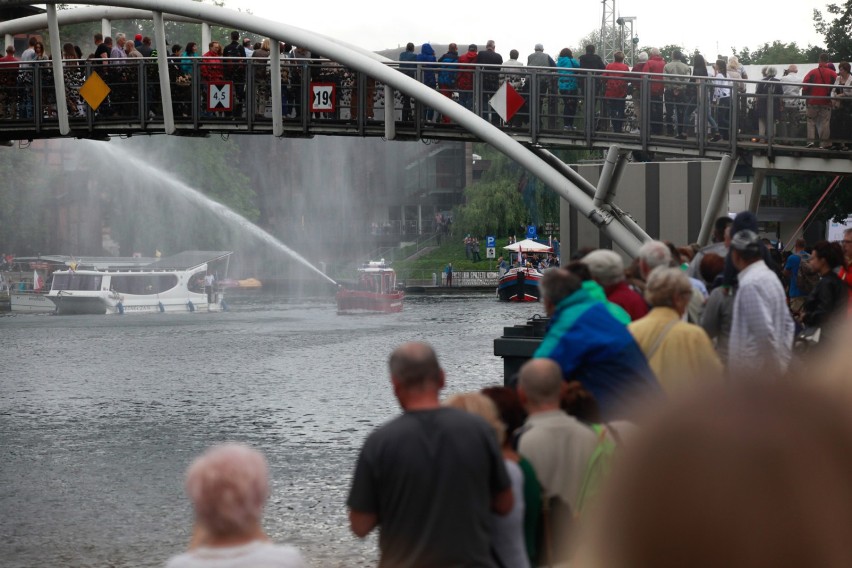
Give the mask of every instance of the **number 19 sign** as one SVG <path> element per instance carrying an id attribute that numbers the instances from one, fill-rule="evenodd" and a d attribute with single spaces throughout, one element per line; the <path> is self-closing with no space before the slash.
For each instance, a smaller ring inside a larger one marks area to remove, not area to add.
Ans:
<path id="1" fill-rule="evenodd" d="M 311 95 L 310 112 L 325 113 L 335 112 L 336 85 L 332 83 L 325 83 L 311 82 Z"/>

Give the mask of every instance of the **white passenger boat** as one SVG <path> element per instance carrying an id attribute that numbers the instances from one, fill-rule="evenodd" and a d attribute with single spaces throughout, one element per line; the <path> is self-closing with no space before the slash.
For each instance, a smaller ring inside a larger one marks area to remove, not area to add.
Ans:
<path id="1" fill-rule="evenodd" d="M 179 312 L 207 312 L 222 311 L 224 307 L 221 289 L 217 286 L 205 286 L 205 277 L 210 273 L 224 276 L 227 272 L 227 261 L 232 252 L 226 251 L 186 251 L 173 256 L 156 259 L 138 259 L 136 264 L 123 259 L 103 259 L 99 262 L 86 263 L 84 268 L 54 271 L 51 289 L 47 296 L 55 305 L 57 314 L 109 314 Z"/>

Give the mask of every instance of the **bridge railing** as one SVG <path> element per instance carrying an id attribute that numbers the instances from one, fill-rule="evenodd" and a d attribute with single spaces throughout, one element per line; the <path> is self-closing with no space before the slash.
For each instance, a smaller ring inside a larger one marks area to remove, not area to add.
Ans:
<path id="1" fill-rule="evenodd" d="M 388 64 L 434 88 L 500 128 L 534 143 L 588 147 L 616 143 L 650 151 L 672 149 L 704 156 L 708 151 L 735 152 L 741 148 L 780 153 L 813 141 L 817 146 L 852 146 L 852 88 L 832 88 L 831 98 L 812 93 L 814 85 L 783 83 L 787 90 L 804 87 L 808 95 L 783 93 L 780 82 L 556 68 L 397 62 Z M 281 59 L 281 102 L 285 135 L 341 134 L 384 135 L 384 119 L 393 119 L 399 136 L 423 138 L 464 137 L 465 132 L 434 110 L 398 91 L 386 101 L 384 84 L 327 59 Z M 182 131 L 272 132 L 272 76 L 269 59 L 176 57 L 168 59 L 169 82 L 176 125 Z M 67 107 L 73 136 L 160 130 L 164 122 L 157 59 L 63 60 Z M 50 60 L 0 64 L 0 137 L 24 136 L 39 137 L 55 136 L 58 125 L 53 69 Z M 489 103 L 496 90 L 507 81 L 525 102 L 510 121 L 503 122 Z M 79 89 L 94 72 L 111 88 L 108 97 L 95 111 L 85 103 Z M 830 108 L 830 137 L 819 140 L 805 128 L 807 107 Z M 215 107 L 211 86 L 230 82 L 230 108 Z"/>

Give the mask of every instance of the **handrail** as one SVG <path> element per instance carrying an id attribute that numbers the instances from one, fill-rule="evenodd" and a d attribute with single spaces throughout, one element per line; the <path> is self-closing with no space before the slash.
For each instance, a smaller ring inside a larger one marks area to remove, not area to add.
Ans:
<path id="1" fill-rule="evenodd" d="M 757 151 L 775 155 L 800 152 L 807 139 L 801 129 L 805 119 L 803 107 L 812 101 L 829 97 L 753 92 L 767 80 L 725 78 L 722 86 L 715 77 L 544 67 L 395 61 L 384 63 L 422 81 L 430 73 L 436 82 L 441 69 L 452 69 L 456 76 L 467 74 L 472 80 L 467 88 L 454 87 L 446 94 L 466 98 L 470 109 L 531 144 L 593 148 L 619 143 L 625 150 L 680 153 L 692 157 L 720 157 L 724 154 Z M 191 56 L 168 56 L 176 128 L 181 131 L 253 133 L 271 131 L 272 119 L 268 114 L 271 59 Z M 159 105 L 159 74 L 154 57 L 98 60 L 62 60 L 69 100 L 71 136 L 100 137 L 111 133 L 156 132 L 163 128 Z M 328 59 L 281 57 L 284 106 L 282 135 L 349 134 L 380 136 L 385 132 L 380 115 L 386 110 L 375 96 L 382 88 L 378 82 Z M 0 63 L 0 93 L 16 102 L 17 115 L 0 117 L 0 138 L 17 138 L 57 137 L 51 60 Z M 437 120 L 423 104 L 414 100 L 408 117 L 399 98 L 393 101 L 397 136 L 464 140 L 473 138 L 467 132 Z M 527 104 L 509 124 L 502 123 L 487 104 L 497 83 L 520 79 L 520 92 Z M 79 87 L 94 71 L 103 72 L 113 91 L 105 106 L 96 113 L 79 100 Z M 222 79 L 234 82 L 236 112 L 207 111 L 205 86 Z M 326 81 L 336 88 L 334 111 L 317 113 L 308 108 L 313 83 Z M 625 83 L 625 97 L 608 97 L 602 85 L 612 81 Z M 779 90 L 815 86 L 811 83 L 771 82 Z M 688 140 L 674 139 L 666 129 L 681 121 L 676 130 L 688 130 Z M 822 143 L 852 146 L 852 137 L 835 135 Z M 674 87 L 689 89 L 687 100 L 678 100 L 671 95 Z M 567 80 L 584 86 L 583 90 L 558 87 Z M 832 90 L 852 91 L 852 86 L 819 85 Z M 807 148 L 812 155 L 848 155 L 848 150 L 827 154 Z M 623 117 L 612 114 L 613 105 L 623 105 Z M 728 141 L 715 140 L 715 134 L 729 132 Z M 758 132 L 758 118 L 764 118 L 768 128 Z M 729 105 L 716 96 L 730 92 Z M 784 116 L 776 116 L 780 106 Z"/>

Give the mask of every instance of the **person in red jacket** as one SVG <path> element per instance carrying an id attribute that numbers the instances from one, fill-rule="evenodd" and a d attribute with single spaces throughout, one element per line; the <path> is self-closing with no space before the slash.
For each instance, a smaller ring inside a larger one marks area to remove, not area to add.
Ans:
<path id="1" fill-rule="evenodd" d="M 459 71 L 457 75 L 457 86 L 459 93 L 459 100 L 460 104 L 469 110 L 473 111 L 473 69 L 472 65 L 459 66 Z M 473 64 L 477 62 L 478 56 L 478 48 L 476 44 L 470 44 L 467 52 L 458 57 L 458 63 Z"/>
<path id="2" fill-rule="evenodd" d="M 625 54 L 620 51 L 616 51 L 613 56 L 615 61 L 607 65 L 603 77 L 605 81 L 605 104 L 606 114 L 610 119 L 612 132 L 621 133 L 623 129 L 627 93 L 628 89 L 628 80 L 624 72 L 629 72 L 629 68 L 624 62 Z"/>
<path id="3" fill-rule="evenodd" d="M 821 148 L 828 148 L 830 135 L 831 101 L 830 95 L 832 86 L 835 82 L 837 77 L 835 71 L 828 67 L 829 57 L 827 53 L 822 53 L 819 57 L 818 67 L 812 70 L 805 76 L 803 81 L 806 85 L 802 90 L 802 94 L 807 97 L 807 136 L 809 141 L 806 147 L 811 148 L 815 147 L 817 138 L 819 139 Z"/>
<path id="4" fill-rule="evenodd" d="M 650 113 L 651 135 L 662 135 L 663 131 L 663 100 L 665 88 L 665 84 L 662 78 L 651 79 L 650 90 Z M 659 48 L 651 48 L 650 57 L 644 69 L 645 75 L 662 75 L 666 62 L 662 57 Z"/>
<path id="5" fill-rule="evenodd" d="M 202 99 L 204 102 L 203 112 L 207 112 L 208 105 L 207 100 L 210 83 L 220 82 L 224 80 L 224 69 L 221 57 L 222 55 L 222 45 L 217 41 L 213 41 L 209 43 L 209 50 L 201 56 L 203 57 L 200 69 L 202 88 Z"/>
<path id="6" fill-rule="evenodd" d="M 848 288 L 847 290 L 849 295 L 847 305 L 848 314 L 852 319 L 852 228 L 845 230 L 843 240 L 841 242 L 845 258 L 845 264 L 840 270 L 839 276 L 843 282 L 845 282 Z"/>

